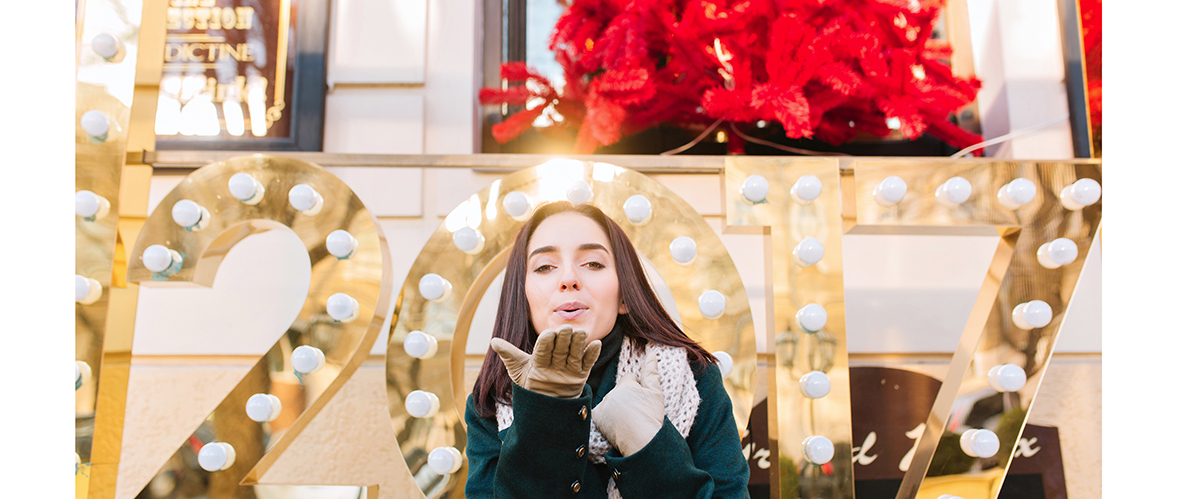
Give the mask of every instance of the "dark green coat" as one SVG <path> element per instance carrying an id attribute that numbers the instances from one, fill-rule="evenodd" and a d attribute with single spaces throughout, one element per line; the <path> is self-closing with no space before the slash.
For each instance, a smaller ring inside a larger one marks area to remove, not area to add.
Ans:
<path id="1" fill-rule="evenodd" d="M 701 401 L 688 438 L 683 438 L 668 419 L 652 441 L 632 456 L 624 457 L 613 447 L 602 464 L 590 463 L 588 445 L 592 410 L 615 385 L 617 357 L 606 366 L 597 392 L 587 385 L 578 399 L 561 399 L 543 395 L 513 386 L 514 423 L 501 433 L 495 417 L 481 418 L 475 410 L 473 398 L 469 395 L 465 417 L 468 427 L 467 456 L 469 468 L 466 489 L 467 498 L 539 498 L 570 497 L 605 498 L 608 480 L 614 474 L 617 488 L 625 499 L 672 498 L 748 498 L 749 467 L 743 454 L 730 400 L 724 389 L 719 369 L 713 364 L 694 374 Z"/>

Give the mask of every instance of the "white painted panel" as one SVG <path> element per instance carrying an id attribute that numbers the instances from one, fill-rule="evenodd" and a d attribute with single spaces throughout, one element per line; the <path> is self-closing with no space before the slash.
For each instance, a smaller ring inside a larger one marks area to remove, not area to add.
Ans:
<path id="1" fill-rule="evenodd" d="M 419 89 L 364 88 L 338 88 L 328 94 L 326 98 L 324 141 L 324 153 L 423 154 L 423 97 Z"/>
<path id="2" fill-rule="evenodd" d="M 293 322 L 306 301 L 310 287 L 311 267 L 307 252 L 298 236 L 288 230 L 272 230 L 247 237 L 232 248 L 220 266 L 212 289 L 197 285 L 157 287 L 147 283 L 140 286 L 132 351 L 135 355 L 260 355 L 266 353 Z"/>
<path id="3" fill-rule="evenodd" d="M 657 174 L 648 176 L 671 190 L 684 200 L 696 211 L 702 215 L 723 215 L 721 199 L 721 177 L 717 175 L 704 175 L 696 174 L 692 175 L 680 174 Z"/>
<path id="4" fill-rule="evenodd" d="M 421 168 L 332 167 L 325 168 L 343 180 L 358 196 L 373 216 L 380 217 L 422 217 L 422 179 L 423 173 Z"/>
<path id="5" fill-rule="evenodd" d="M 479 64 L 478 39 L 482 42 L 483 2 L 471 0 L 428 0 L 427 50 L 425 95 L 426 99 L 426 135 L 424 153 L 429 154 L 470 154 L 476 152 L 478 110 L 477 95 L 480 78 L 477 68 Z"/>
<path id="6" fill-rule="evenodd" d="M 435 195 L 437 216 L 444 217 L 474 194 L 490 186 L 494 180 L 504 178 L 508 173 L 478 173 L 472 170 L 460 169 L 435 169 L 437 190 Z"/>
<path id="7" fill-rule="evenodd" d="M 151 178 L 149 188 L 147 213 L 150 215 L 164 198 L 178 185 L 187 177 L 180 175 L 153 175 Z"/>
<path id="8" fill-rule="evenodd" d="M 1097 238 L 1086 259 L 1068 309 L 1068 315 L 1064 318 L 1054 351 L 1064 353 L 1098 353 L 1102 351 L 1102 255 Z M 1116 331 L 1117 335 L 1126 332 Z M 1050 361 L 1056 363 L 1057 359 Z"/>
<path id="9" fill-rule="evenodd" d="M 425 74 L 426 32 L 426 0 L 334 0 L 332 18 L 333 24 L 328 63 L 327 77 L 330 87 L 339 83 L 423 83 Z"/>

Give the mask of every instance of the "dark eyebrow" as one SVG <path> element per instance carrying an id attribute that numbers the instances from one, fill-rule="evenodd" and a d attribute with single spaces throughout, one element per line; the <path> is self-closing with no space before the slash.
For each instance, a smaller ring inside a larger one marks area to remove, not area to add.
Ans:
<path id="1" fill-rule="evenodd" d="M 540 253 L 556 252 L 557 248 L 551 245 L 547 246 L 540 247 L 531 252 L 528 258 L 531 258 L 536 255 Z"/>
<path id="2" fill-rule="evenodd" d="M 601 250 L 610 253 L 603 245 L 596 243 L 587 243 L 579 246 L 578 251 Z M 551 245 L 537 248 L 531 252 L 528 258 L 531 258 L 536 255 L 541 253 L 556 252 L 557 248 Z"/>

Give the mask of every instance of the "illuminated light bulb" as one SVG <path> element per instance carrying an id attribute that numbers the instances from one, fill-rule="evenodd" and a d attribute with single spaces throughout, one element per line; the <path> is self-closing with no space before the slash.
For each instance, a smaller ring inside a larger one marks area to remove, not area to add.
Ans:
<path id="1" fill-rule="evenodd" d="M 962 451 L 970 457 L 987 458 L 994 456 L 998 452 L 1000 443 L 999 439 L 995 433 L 986 429 L 971 429 L 962 434 L 960 440 L 960 446 Z"/>
<path id="2" fill-rule="evenodd" d="M 266 106 L 264 89 L 257 86 L 255 86 L 248 91 L 247 100 L 247 108 L 251 123 L 251 134 L 257 137 L 262 137 L 266 136 L 268 130 L 266 116 Z"/>
<path id="3" fill-rule="evenodd" d="M 726 300 L 724 295 L 718 291 L 714 290 L 708 290 L 701 294 L 698 300 L 698 306 L 703 316 L 709 319 L 716 319 L 720 317 L 724 314 L 726 305 Z"/>
<path id="4" fill-rule="evenodd" d="M 1101 185 L 1096 181 L 1089 178 L 1083 178 L 1064 188 L 1060 193 L 1060 201 L 1065 208 L 1072 211 L 1076 211 L 1095 203 L 1101 198 Z"/>
<path id="5" fill-rule="evenodd" d="M 888 117 L 885 122 L 887 127 L 892 130 L 899 130 L 901 126 L 901 120 L 897 117 Z"/>
<path id="6" fill-rule="evenodd" d="M 244 115 L 242 109 L 242 104 L 237 101 L 227 100 L 222 102 L 223 115 L 225 116 L 226 131 L 232 136 L 242 136 L 245 132 L 245 124 Z"/>
<path id="7" fill-rule="evenodd" d="M 826 325 L 828 316 L 826 310 L 820 305 L 814 304 L 808 304 L 798 310 L 795 317 L 797 325 L 806 332 L 810 333 L 814 333 L 821 330 Z"/>
<path id="8" fill-rule="evenodd" d="M 446 475 L 455 473 L 462 467 L 463 461 L 463 457 L 459 450 L 454 447 L 437 447 L 430 452 L 428 456 L 428 464 L 431 470 L 440 475 Z"/>
<path id="9" fill-rule="evenodd" d="M 1064 265 L 1068 265 L 1076 260 L 1078 255 L 1078 245 L 1071 240 L 1066 238 L 1059 238 L 1052 241 L 1042 244 L 1037 251 L 1037 260 L 1044 268 L 1051 269 L 1055 269 Z"/>
<path id="10" fill-rule="evenodd" d="M 109 117 L 100 111 L 96 110 L 91 110 L 86 112 L 81 116 L 80 123 L 85 133 L 95 142 L 102 142 L 107 140 L 110 127 Z"/>
<path id="11" fill-rule="evenodd" d="M 187 230 L 195 232 L 207 228 L 212 217 L 207 209 L 190 200 L 182 199 L 174 204 L 172 210 L 172 217 L 174 222 Z"/>
<path id="12" fill-rule="evenodd" d="M 294 370 L 300 373 L 307 374 L 314 373 L 323 368 L 326 363 L 325 354 L 318 348 L 306 345 L 302 345 L 294 349 L 291 355 L 291 362 Z"/>
<path id="13" fill-rule="evenodd" d="M 436 338 L 421 331 L 416 331 L 409 332 L 403 342 L 403 347 L 406 353 L 413 358 L 422 359 L 428 359 L 432 357 L 436 354 L 438 347 L 438 343 Z"/>
<path id="14" fill-rule="evenodd" d="M 748 177 L 744 180 L 740 189 L 740 193 L 745 201 L 754 204 L 764 203 L 769 192 L 769 182 L 764 176 L 755 174 Z"/>
<path id="15" fill-rule="evenodd" d="M 76 361 L 76 382 L 75 389 L 77 390 L 91 379 L 92 375 L 92 371 L 89 365 L 83 361 Z"/>
<path id="16" fill-rule="evenodd" d="M 408 394 L 405 400 L 405 407 L 407 411 L 412 417 L 419 418 L 427 418 L 436 415 L 440 407 L 440 401 L 436 394 L 427 391 L 419 390 L 414 390 Z"/>
<path id="17" fill-rule="evenodd" d="M 1014 210 L 1032 201 L 1036 197 L 1037 191 L 1036 184 L 1028 179 L 1022 178 L 1018 178 L 1003 186 L 998 192 L 997 197 L 999 203 L 1007 209 Z"/>
<path id="18" fill-rule="evenodd" d="M 570 184 L 566 192 L 566 197 L 569 202 L 576 205 L 588 202 L 592 199 L 593 195 L 592 189 L 588 183 L 582 180 L 576 180 Z"/>
<path id="19" fill-rule="evenodd" d="M 713 356 L 718 360 L 718 366 L 722 377 L 725 378 L 729 376 L 733 369 L 734 363 L 732 356 L 724 351 L 713 352 Z"/>
<path id="20" fill-rule="evenodd" d="M 313 188 L 307 184 L 298 184 L 290 190 L 288 196 L 291 206 L 305 215 L 314 216 L 320 212 L 324 203 L 323 197 Z"/>
<path id="21" fill-rule="evenodd" d="M 275 420 L 280 414 L 282 409 L 282 404 L 280 399 L 274 395 L 263 393 L 258 393 L 253 395 L 248 399 L 245 409 L 248 416 L 251 420 L 258 422 L 267 422 Z"/>
<path id="22" fill-rule="evenodd" d="M 835 452 L 834 444 L 827 438 L 823 436 L 810 436 L 805 438 L 803 442 L 804 456 L 806 460 L 816 465 L 822 465 L 828 463 L 832 458 Z"/>
<path id="23" fill-rule="evenodd" d="M 102 289 L 101 285 L 97 280 L 91 279 L 81 275 L 75 275 L 76 291 L 76 302 L 85 305 L 93 304 L 101 297 Z"/>
<path id="24" fill-rule="evenodd" d="M 230 178 L 228 182 L 229 191 L 232 196 L 242 202 L 248 205 L 256 205 L 262 201 L 265 193 L 265 188 L 260 182 L 248 173 L 237 173 Z"/>
<path id="25" fill-rule="evenodd" d="M 87 221 L 95 221 L 103 218 L 109 213 L 110 207 L 110 203 L 107 199 L 88 190 L 76 191 L 75 200 L 76 215 L 82 217 Z"/>
<path id="26" fill-rule="evenodd" d="M 421 278 L 419 284 L 419 293 L 426 299 L 433 302 L 440 302 L 446 300 L 449 296 L 452 289 L 452 285 L 449 281 L 437 274 L 432 273 L 428 273 Z"/>
<path id="27" fill-rule="evenodd" d="M 795 182 L 790 190 L 790 195 L 795 202 L 801 205 L 809 204 L 819 197 L 822 191 L 822 184 L 819 178 L 813 175 L 803 175 Z"/>
<path id="28" fill-rule="evenodd" d="M 326 239 L 326 250 L 340 261 L 354 256 L 359 243 L 350 233 L 344 230 L 335 230 L 328 235 Z"/>
<path id="29" fill-rule="evenodd" d="M 102 33 L 91 39 L 90 48 L 98 55 L 109 62 L 119 62 L 122 58 L 120 54 L 122 47 L 121 41 L 117 38 L 107 33 Z"/>
<path id="30" fill-rule="evenodd" d="M 896 176 L 889 176 L 885 178 L 874 188 L 873 193 L 874 200 L 880 205 L 884 207 L 892 206 L 900 202 L 904 197 L 907 191 L 907 186 L 904 180 Z"/>
<path id="31" fill-rule="evenodd" d="M 453 243 L 458 249 L 467 254 L 472 255 L 478 254 L 485 248 L 485 237 L 477 230 L 467 226 L 463 226 L 453 234 Z"/>
<path id="32" fill-rule="evenodd" d="M 198 463 L 205 471 L 214 472 L 222 471 L 231 467 L 234 463 L 236 456 L 234 449 L 230 444 L 222 442 L 211 442 L 204 445 L 198 453 Z"/>
<path id="33" fill-rule="evenodd" d="M 998 392 L 1013 392 L 1021 389 L 1025 385 L 1027 378 L 1025 371 L 1020 367 L 1014 364 L 1003 364 L 992 367 L 988 372 L 987 379 L 990 386 Z"/>
<path id="34" fill-rule="evenodd" d="M 697 252 L 697 246 L 693 238 L 686 236 L 679 236 L 672 241 L 669 247 L 670 255 L 674 262 L 680 265 L 685 266 L 692 264 L 695 260 Z"/>
<path id="35" fill-rule="evenodd" d="M 157 110 L 154 129 L 156 134 L 165 136 L 176 135 L 179 133 L 179 127 L 181 106 L 179 101 L 162 91 L 159 96 L 157 104 Z M 175 82 L 179 90 L 179 79 L 173 78 L 165 78 L 161 83 L 161 88 L 166 87 L 168 82 Z"/>
<path id="36" fill-rule="evenodd" d="M 812 371 L 802 376 L 799 381 L 799 386 L 803 394 L 810 399 L 815 399 L 824 397 L 831 391 L 831 382 L 828 376 L 824 373 L 820 371 Z"/>
<path id="37" fill-rule="evenodd" d="M 505 195 L 502 201 L 502 206 L 507 214 L 516 221 L 523 221 L 527 219 L 532 209 L 532 204 L 529 198 L 525 194 L 518 191 L 514 191 Z"/>
<path id="38" fill-rule="evenodd" d="M 183 258 L 178 252 L 160 244 L 151 245 L 144 250 L 141 258 L 145 268 L 152 272 L 167 275 L 174 274 L 180 270 L 183 265 Z"/>
<path id="39" fill-rule="evenodd" d="M 642 195 L 633 195 L 626 200 L 623 206 L 626 218 L 634 225 L 639 226 L 647 224 L 651 219 L 653 210 L 652 205 L 649 199 Z"/>
<path id="40" fill-rule="evenodd" d="M 354 298 L 344 293 L 335 293 L 328 298 L 326 305 L 326 310 L 329 316 L 336 322 L 347 323 L 351 322 L 357 318 L 359 314 L 359 302 Z"/>
<path id="41" fill-rule="evenodd" d="M 180 133 L 184 135 L 209 136 L 219 135 L 221 131 L 221 126 L 216 107 L 212 100 L 212 95 L 202 93 L 197 95 L 182 106 L 180 113 Z"/>
<path id="42" fill-rule="evenodd" d="M 823 244 L 818 239 L 811 237 L 806 237 L 792 249 L 792 254 L 793 260 L 802 267 L 809 267 L 817 263 L 823 258 L 825 251 Z"/>
<path id="43" fill-rule="evenodd" d="M 942 205 L 948 208 L 953 208 L 961 204 L 969 199 L 971 195 L 972 189 L 971 182 L 959 176 L 953 177 L 942 184 L 936 189 L 936 199 Z"/>
<path id="44" fill-rule="evenodd" d="M 1049 324 L 1052 318 L 1053 314 L 1051 307 L 1045 302 L 1040 300 L 1032 300 L 1032 301 L 1019 304 L 1012 310 L 1012 319 L 1016 327 L 1020 329 L 1027 330 L 1044 327 Z"/>

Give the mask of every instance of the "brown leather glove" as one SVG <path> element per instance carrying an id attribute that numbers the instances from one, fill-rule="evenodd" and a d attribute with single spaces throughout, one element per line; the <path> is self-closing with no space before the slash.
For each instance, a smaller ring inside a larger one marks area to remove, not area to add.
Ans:
<path id="1" fill-rule="evenodd" d="M 592 419 L 596 427 L 610 443 L 625 456 L 629 456 L 644 448 L 662 428 L 665 415 L 663 397 L 657 366 L 657 359 L 650 349 L 646 352 L 640 380 L 630 373 L 623 375 L 615 386 L 592 411 Z"/>
<path id="2" fill-rule="evenodd" d="M 535 345 L 532 355 L 526 353 L 500 338 L 492 338 L 491 347 L 501 358 L 511 379 L 518 385 L 528 390 L 557 398 L 575 398 L 580 396 L 590 372 L 601 351 L 601 343 L 598 339 L 587 345 L 587 333 L 567 325 L 555 330 L 547 330 L 541 333 Z"/>

